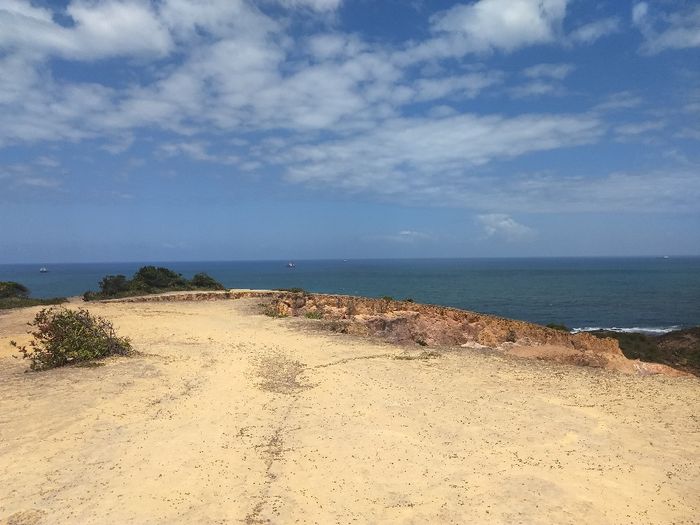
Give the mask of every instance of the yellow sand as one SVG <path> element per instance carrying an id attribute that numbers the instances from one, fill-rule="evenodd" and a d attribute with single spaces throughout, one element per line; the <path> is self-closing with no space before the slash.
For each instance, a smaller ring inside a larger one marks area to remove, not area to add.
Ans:
<path id="1" fill-rule="evenodd" d="M 268 318 L 257 313 L 256 300 L 186 303 L 90 304 L 90 311 L 110 318 L 143 356 L 108 359 L 103 366 L 24 374 L 26 363 L 12 358 L 8 340 L 20 339 L 36 308 L 0 314 L 0 523 L 30 524 L 357 523 L 689 524 L 700 522 L 700 381 L 694 378 L 638 377 L 501 356 L 497 353 L 463 349 L 441 351 L 439 357 L 421 356 L 422 348 L 408 349 L 315 330 L 318 321 Z"/>

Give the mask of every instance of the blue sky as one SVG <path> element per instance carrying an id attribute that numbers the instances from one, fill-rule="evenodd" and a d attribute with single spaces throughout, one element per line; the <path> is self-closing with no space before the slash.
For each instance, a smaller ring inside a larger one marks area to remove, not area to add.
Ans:
<path id="1" fill-rule="evenodd" d="M 507 256 L 700 255 L 700 5 L 693 1 L 481 0 L 474 2 L 370 0 L 153 1 L 105 0 L 38 1 L 0 0 L 0 262 Z"/>

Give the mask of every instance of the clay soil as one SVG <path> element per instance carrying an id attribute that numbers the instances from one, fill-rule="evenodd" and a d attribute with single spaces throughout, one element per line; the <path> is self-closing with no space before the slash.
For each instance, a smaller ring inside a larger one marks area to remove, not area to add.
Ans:
<path id="1" fill-rule="evenodd" d="M 13 358 L 9 340 L 26 341 L 25 328 L 38 308 L 0 312 L 0 524 L 355 523 L 692 524 L 700 517 L 700 381 L 696 378 L 625 375 L 612 371 L 524 359 L 486 350 L 401 346 L 320 331 L 316 320 L 271 318 L 260 314 L 259 298 L 197 302 L 88 304 L 90 311 L 113 320 L 120 334 L 131 337 L 138 356 L 108 359 L 93 367 L 72 367 L 26 374 L 27 363 Z"/>

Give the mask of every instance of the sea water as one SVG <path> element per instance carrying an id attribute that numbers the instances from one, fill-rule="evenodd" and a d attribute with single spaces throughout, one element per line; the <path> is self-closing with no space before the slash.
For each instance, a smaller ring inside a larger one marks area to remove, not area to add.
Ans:
<path id="1" fill-rule="evenodd" d="M 228 287 L 264 289 L 300 287 L 309 291 L 377 297 L 390 296 L 399 299 L 411 298 L 417 302 L 450 306 L 543 324 L 556 323 L 575 329 L 613 328 L 634 331 L 663 332 L 682 327 L 700 325 L 700 257 L 654 258 L 571 258 L 360 260 L 321 260 L 295 261 L 296 267 L 288 269 L 286 261 L 184 262 L 149 262 L 77 264 L 47 264 L 0 265 L 0 281 L 16 281 L 28 286 L 33 297 L 71 296 L 98 289 L 99 279 L 108 274 L 132 275 L 141 265 L 152 264 L 169 267 L 189 278 L 197 272 L 206 272 Z M 38 272 L 42 266 L 47 266 L 48 273 Z"/>

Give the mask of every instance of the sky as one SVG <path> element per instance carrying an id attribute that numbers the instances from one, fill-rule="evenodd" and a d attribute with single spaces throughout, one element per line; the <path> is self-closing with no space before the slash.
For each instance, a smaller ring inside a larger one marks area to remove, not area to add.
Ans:
<path id="1" fill-rule="evenodd" d="M 700 255 L 700 4 L 694 1 L 490 0 L 454 2 L 438 0 L 153 0 L 0 0 L 0 263 L 344 258 Z"/>

